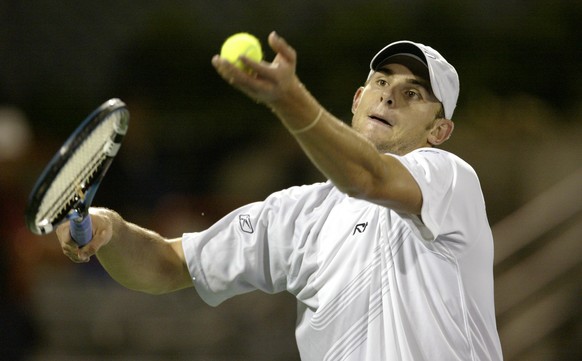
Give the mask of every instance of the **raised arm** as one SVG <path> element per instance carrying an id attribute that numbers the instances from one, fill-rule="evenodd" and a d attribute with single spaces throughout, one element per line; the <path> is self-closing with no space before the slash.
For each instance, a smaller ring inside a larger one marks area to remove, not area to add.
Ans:
<path id="1" fill-rule="evenodd" d="M 256 101 L 264 103 L 274 112 L 290 132 L 316 167 L 342 191 L 352 196 L 371 201 L 397 210 L 416 214 L 420 213 L 422 201 L 420 190 L 408 170 L 394 157 L 381 154 L 371 142 L 325 110 L 307 90 L 295 74 L 296 60 L 296 51 L 276 34 L 272 33 L 269 37 L 269 44 L 277 54 L 272 63 L 263 62 L 256 63 L 243 58 L 244 63 L 255 72 L 251 75 L 240 70 L 218 56 L 214 57 L 212 62 L 220 75 L 232 85 Z"/>
<path id="2" fill-rule="evenodd" d="M 192 282 L 185 261 L 181 243 L 181 239 L 168 240 L 153 232 L 126 221 L 118 214 L 110 210 L 99 208 L 91 208 L 90 212 L 92 219 L 94 233 L 93 240 L 84 247 L 79 248 L 69 235 L 69 226 L 67 221 L 56 229 L 56 233 L 64 253 L 73 261 L 79 263 L 88 262 L 91 256 L 96 255 L 102 265 L 112 278 L 127 288 L 153 294 L 165 293 L 192 286 Z"/>

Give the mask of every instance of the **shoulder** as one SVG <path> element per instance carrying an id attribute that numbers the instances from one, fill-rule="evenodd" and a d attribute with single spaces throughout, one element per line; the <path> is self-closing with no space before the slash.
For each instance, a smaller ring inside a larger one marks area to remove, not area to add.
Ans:
<path id="1" fill-rule="evenodd" d="M 459 175 L 477 178 L 475 170 L 470 164 L 458 156 L 445 150 L 434 148 L 419 148 L 403 156 L 396 156 L 412 174 L 416 178 L 420 176 L 429 178 L 436 177 L 443 177 L 452 180 Z"/>
<path id="2" fill-rule="evenodd" d="M 466 222 L 476 219 L 483 219 L 484 209 L 484 203 L 480 184 L 475 170 L 465 161 L 453 153 L 444 150 L 431 148 L 420 148 L 399 158 L 412 174 L 420 187 L 423 198 L 423 202 L 421 214 L 422 223 L 429 230 L 431 235 L 428 239 L 434 239 L 445 230 L 456 226 L 447 224 L 446 219 L 464 219 L 471 215 L 479 215 L 471 218 Z"/>
<path id="3" fill-rule="evenodd" d="M 453 153 L 444 150 L 432 148 L 421 148 L 400 157 L 400 160 L 413 176 L 420 187 L 423 197 L 423 205 L 434 201 L 447 203 L 450 199 L 458 197 L 463 198 L 469 193 L 481 194 L 479 179 L 475 171 L 471 165 Z"/>
<path id="4" fill-rule="evenodd" d="M 462 165 L 468 167 L 472 169 L 470 165 L 464 160 L 455 154 L 445 150 L 436 148 L 430 148 L 426 147 L 417 149 L 401 157 L 401 158 L 406 159 L 425 159 L 436 162 L 450 162 Z"/>
<path id="5" fill-rule="evenodd" d="M 294 186 L 273 193 L 266 198 L 263 203 L 276 208 L 312 208 L 344 195 L 329 181 L 306 185 Z"/>
<path id="6" fill-rule="evenodd" d="M 294 186 L 272 193 L 267 199 L 278 198 L 290 198 L 294 199 L 306 197 L 327 197 L 335 188 L 331 182 L 327 181 L 328 182 L 319 182 L 311 184 Z"/>

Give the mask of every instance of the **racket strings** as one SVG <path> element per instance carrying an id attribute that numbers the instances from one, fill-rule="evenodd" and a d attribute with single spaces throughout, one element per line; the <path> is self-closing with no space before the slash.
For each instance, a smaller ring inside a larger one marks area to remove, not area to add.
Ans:
<path id="1" fill-rule="evenodd" d="M 92 178 L 106 158 L 104 154 L 96 154 L 89 165 L 86 165 L 85 171 L 77 176 L 74 180 L 70 182 L 69 187 L 63 193 L 54 196 L 56 200 L 51 205 L 46 211 L 46 214 L 42 215 L 40 219 L 58 219 L 78 202 L 83 199 L 85 195 L 86 185 L 91 184 L 93 179 Z"/>
<path id="2" fill-rule="evenodd" d="M 96 127 L 79 146 L 55 178 L 48 190 L 39 208 L 37 221 L 42 222 L 43 220 L 51 222 L 55 219 L 58 219 L 73 206 L 85 197 L 84 193 L 93 180 L 94 176 L 107 157 L 103 149 L 105 145 L 115 133 L 114 125 L 116 118 L 115 116 L 110 116 Z"/>

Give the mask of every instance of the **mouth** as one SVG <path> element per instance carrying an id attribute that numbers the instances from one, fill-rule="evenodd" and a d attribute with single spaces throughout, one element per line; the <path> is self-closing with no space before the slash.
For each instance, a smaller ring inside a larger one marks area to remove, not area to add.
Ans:
<path id="1" fill-rule="evenodd" d="M 368 116 L 369 118 L 370 119 L 374 121 L 379 122 L 385 125 L 392 127 L 392 125 L 389 120 L 386 119 L 377 115 L 373 114 Z"/>

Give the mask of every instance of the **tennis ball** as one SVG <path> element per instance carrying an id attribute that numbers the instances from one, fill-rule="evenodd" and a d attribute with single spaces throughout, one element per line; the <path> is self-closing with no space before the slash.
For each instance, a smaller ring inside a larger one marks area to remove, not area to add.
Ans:
<path id="1" fill-rule="evenodd" d="M 261 61 L 263 56 L 260 42 L 256 37 L 248 33 L 237 33 L 226 39 L 222 46 L 220 56 L 233 64 L 239 68 L 246 71 L 251 71 L 240 61 L 239 57 L 243 55 L 252 60 L 257 62 Z"/>

